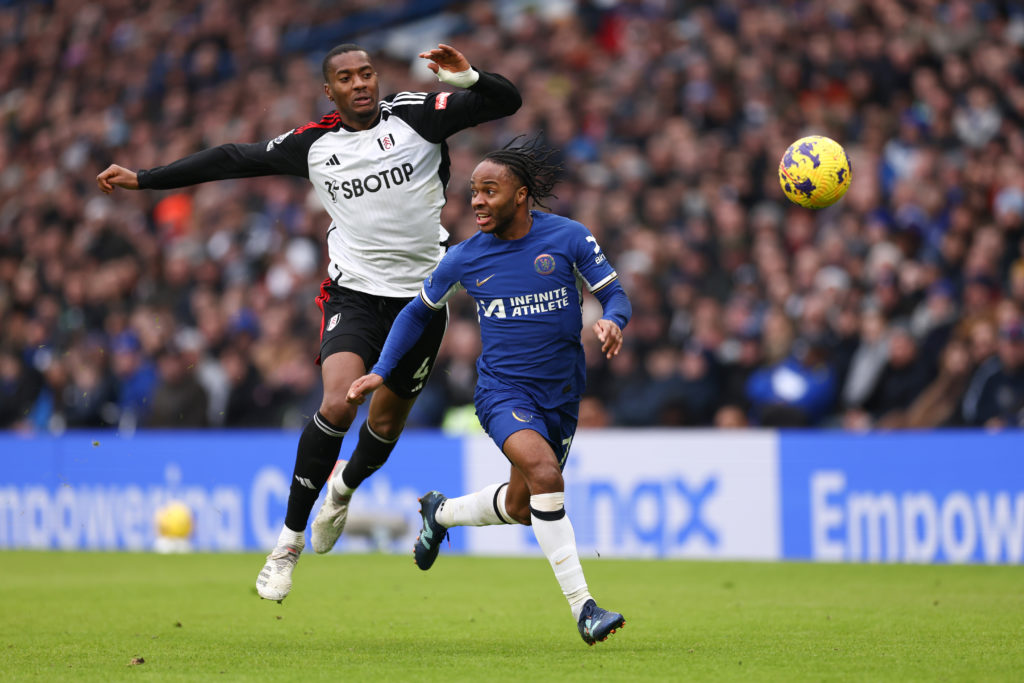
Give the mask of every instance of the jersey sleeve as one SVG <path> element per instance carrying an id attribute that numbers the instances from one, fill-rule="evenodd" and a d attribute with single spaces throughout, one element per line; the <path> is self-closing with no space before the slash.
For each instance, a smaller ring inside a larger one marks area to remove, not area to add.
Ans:
<path id="1" fill-rule="evenodd" d="M 138 171 L 139 189 L 172 189 L 210 181 L 273 175 L 290 175 L 308 178 L 308 152 L 311 145 L 331 124 L 327 115 L 319 124 L 311 123 L 288 132 L 272 140 L 256 143 L 231 143 L 207 149 L 182 158 L 167 165 Z"/>
<path id="2" fill-rule="evenodd" d="M 479 80 L 467 89 L 450 92 L 420 93 L 418 98 L 415 93 L 399 93 L 386 99 L 392 114 L 403 119 L 429 142 L 439 143 L 449 136 L 461 130 L 515 113 L 522 104 L 522 98 L 515 85 L 500 75 L 479 70 Z"/>
<path id="3" fill-rule="evenodd" d="M 579 276 L 588 289 L 601 302 L 603 310 L 602 318 L 610 320 L 623 330 L 631 317 L 631 304 L 619 281 L 616 271 L 611 266 L 596 240 L 587 228 L 580 223 L 572 222 L 573 230 L 571 241 L 573 246 L 574 266 Z"/>
<path id="4" fill-rule="evenodd" d="M 452 296 L 464 287 L 461 282 L 461 257 L 465 241 L 450 249 L 432 273 L 424 282 L 419 297 L 423 303 L 435 310 L 442 308 Z"/>
<path id="5" fill-rule="evenodd" d="M 617 279 L 617 274 L 608 261 L 597 241 L 586 227 L 575 221 L 571 221 L 571 241 L 574 266 L 589 291 L 596 292 L 603 288 L 613 281 Z"/>

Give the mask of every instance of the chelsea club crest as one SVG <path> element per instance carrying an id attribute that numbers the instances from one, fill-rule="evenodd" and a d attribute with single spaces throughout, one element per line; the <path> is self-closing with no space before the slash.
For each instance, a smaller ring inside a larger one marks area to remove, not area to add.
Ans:
<path id="1" fill-rule="evenodd" d="M 550 275 L 555 269 L 555 261 L 554 257 L 548 254 L 541 254 L 535 258 L 534 263 L 535 270 L 542 275 Z"/>

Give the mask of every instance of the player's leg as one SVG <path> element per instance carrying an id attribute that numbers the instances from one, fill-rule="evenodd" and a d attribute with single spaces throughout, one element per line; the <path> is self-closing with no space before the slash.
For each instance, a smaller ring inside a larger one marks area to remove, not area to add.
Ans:
<path id="1" fill-rule="evenodd" d="M 513 524 L 519 522 L 506 511 L 506 494 L 509 488 L 510 482 L 502 482 L 489 485 L 478 491 L 455 498 L 443 498 L 435 513 L 435 520 L 446 528 L 457 526 L 483 526 Z M 512 477 L 518 476 L 513 468 Z"/>
<path id="2" fill-rule="evenodd" d="M 455 526 L 483 526 L 515 523 L 505 509 L 505 493 L 508 487 L 508 481 L 490 485 L 479 491 L 455 498 L 448 499 L 439 491 L 430 491 L 419 499 L 422 527 L 414 545 L 414 561 L 421 570 L 429 570 L 439 554 L 441 541 L 448 536 L 448 528 Z"/>
<path id="3" fill-rule="evenodd" d="M 325 498 L 312 525 L 311 540 L 314 551 L 318 553 L 326 553 L 333 547 L 343 530 L 346 521 L 351 492 L 343 490 L 340 474 L 346 463 L 337 459 L 341 444 L 339 440 L 336 448 L 329 452 L 325 451 L 320 462 L 321 468 L 317 473 L 328 483 Z M 349 429 L 356 416 L 357 407 L 344 400 L 353 381 L 366 372 L 365 362 L 359 354 L 344 351 L 330 355 L 324 362 L 324 377 L 325 397 L 321 412 L 325 412 L 345 425 L 345 431 Z M 289 500 L 289 510 L 293 496 Z"/>
<path id="4" fill-rule="evenodd" d="M 599 608 L 591 596 L 583 572 L 572 526 L 564 506 L 564 483 L 562 472 L 575 423 L 574 416 L 563 415 L 561 430 L 568 433 L 568 438 L 562 437 L 557 442 L 564 444 L 562 456 L 557 456 L 549 440 L 533 429 L 524 429 L 510 435 L 503 445 L 503 450 L 512 463 L 521 473 L 530 492 L 529 505 L 532 527 L 537 541 L 548 560 L 576 621 L 582 638 L 589 644 L 605 639 L 625 624 L 622 615 Z M 557 415 L 553 423 L 549 417 L 547 433 L 559 435 Z"/>
<path id="5" fill-rule="evenodd" d="M 386 387 L 381 387 L 372 397 L 367 418 L 361 426 L 356 448 L 348 461 L 338 461 L 329 479 L 325 500 L 312 524 L 312 544 L 316 553 L 327 553 L 333 548 L 344 529 L 351 497 L 358 485 L 384 464 L 397 442 L 397 433 L 392 439 L 381 436 L 377 429 L 384 434 L 394 434 L 391 429 L 379 427 L 380 423 L 391 424 L 387 420 L 394 419 L 402 426 L 414 401 L 397 397 Z M 378 418 L 381 410 L 386 417 L 381 422 L 375 421 L 374 404 L 385 408 L 377 408 Z"/>
<path id="6" fill-rule="evenodd" d="M 445 526 L 477 526 L 514 523 L 532 525 L 529 506 L 530 488 L 521 470 L 513 464 L 508 482 L 489 485 L 480 491 L 457 498 L 446 499 L 436 512 L 436 521 Z M 515 391 L 478 391 L 477 402 L 477 416 L 492 440 L 501 448 L 512 434 L 522 430 L 536 427 L 562 443 L 562 431 L 574 429 L 574 420 L 563 428 L 558 419 L 549 423 L 539 417 L 540 412 L 530 399 Z M 570 431 L 565 443 L 572 442 Z"/>
<path id="7" fill-rule="evenodd" d="M 321 366 L 324 388 L 324 396 L 319 410 L 307 424 L 300 436 L 289 494 L 285 519 L 277 544 L 270 554 L 257 580 L 257 591 L 262 598 L 280 601 L 289 594 L 292 583 L 292 572 L 304 547 L 304 532 L 313 506 L 337 462 L 343 438 L 355 416 L 356 407 L 344 401 L 350 383 L 365 373 L 363 360 L 356 354 L 342 351 L 323 358 Z"/>
<path id="8" fill-rule="evenodd" d="M 530 510 L 530 489 L 522 472 L 513 465 L 511 469 L 510 479 L 505 493 L 504 508 L 507 515 L 517 523 L 528 526 L 532 525 Z"/>
<path id="9" fill-rule="evenodd" d="M 356 447 L 342 472 L 339 487 L 343 485 L 349 496 L 366 479 L 383 466 L 389 457 L 396 444 L 415 401 L 415 395 L 411 397 L 401 397 L 385 384 L 374 392 L 370 400 L 367 417 L 360 428 Z"/>
<path id="10" fill-rule="evenodd" d="M 504 442 L 503 451 L 522 475 L 529 493 L 529 507 L 531 522 L 537 540 L 552 568 L 576 619 L 590 596 L 579 558 L 573 529 L 564 507 L 564 482 L 558 460 L 547 439 L 532 429 L 524 429 L 514 433 Z"/>
<path id="11" fill-rule="evenodd" d="M 355 416 L 356 408 L 345 401 L 348 388 L 353 380 L 365 373 L 368 344 L 361 339 L 370 308 L 360 295 L 325 281 L 316 302 L 322 313 L 320 361 L 324 390 L 321 406 L 300 435 L 290 488 L 285 520 L 275 547 L 271 552 L 257 579 L 257 592 L 263 598 L 281 601 L 290 592 L 292 571 L 304 547 L 304 532 L 313 506 L 337 461 L 342 441 Z"/>
<path id="12" fill-rule="evenodd" d="M 338 465 L 331 477 L 325 502 L 313 523 L 312 538 L 314 550 L 319 553 L 328 552 L 335 544 L 343 530 L 349 502 L 354 492 L 362 482 L 383 466 L 394 449 L 416 399 L 423 388 L 435 361 L 447 324 L 447 310 L 443 309 L 434 316 L 419 340 L 399 362 L 387 381 L 371 398 L 366 419 L 360 428 L 357 443 L 348 461 Z M 375 313 L 375 328 L 381 337 L 385 336 L 401 306 L 391 300 L 382 315 L 379 307 Z M 368 368 L 380 352 L 377 346 L 367 363 Z"/>
<path id="13" fill-rule="evenodd" d="M 509 516 L 505 510 L 505 496 L 509 482 L 491 484 L 479 491 L 448 500 L 441 492 L 431 491 L 420 498 L 422 527 L 414 545 L 414 561 L 420 569 L 425 570 L 431 568 L 438 555 L 442 539 L 447 536 L 447 528 L 453 526 L 478 526 L 516 523 L 515 519 Z M 511 412 L 518 403 L 518 394 L 500 391 L 478 391 L 475 402 L 477 415 L 482 426 L 499 446 L 510 431 L 522 428 L 521 424 L 512 419 Z M 515 482 L 517 476 L 514 467 L 510 481 Z"/>
<path id="14" fill-rule="evenodd" d="M 402 429 L 393 430 L 390 425 L 397 424 L 403 426 L 414 401 L 396 396 L 385 386 L 374 392 L 366 419 L 360 428 L 356 447 L 348 461 L 338 461 L 329 479 L 325 501 L 312 524 L 312 544 L 316 553 L 327 553 L 333 548 L 344 529 L 347 518 L 348 507 L 355 489 L 368 477 L 385 463 L 395 446 Z"/>
<path id="15" fill-rule="evenodd" d="M 285 522 L 286 526 L 293 529 L 304 529 L 310 513 L 320 491 L 337 463 L 342 441 L 356 415 L 357 406 L 347 403 L 345 397 L 352 382 L 366 372 L 362 357 L 352 352 L 339 352 L 322 359 L 322 373 L 324 393 L 320 409 L 305 429 L 300 439 L 294 474 L 292 480 Z"/>

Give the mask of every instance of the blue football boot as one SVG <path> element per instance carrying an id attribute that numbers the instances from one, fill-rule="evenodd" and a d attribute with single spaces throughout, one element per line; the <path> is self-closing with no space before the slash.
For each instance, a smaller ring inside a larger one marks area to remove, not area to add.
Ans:
<path id="1" fill-rule="evenodd" d="M 421 505 L 420 510 L 423 523 L 422 529 L 414 545 L 414 559 L 417 566 L 422 570 L 429 570 L 437 558 L 442 540 L 448 537 L 448 529 L 436 521 L 435 516 L 437 509 L 446 497 L 438 491 L 431 491 L 419 499 Z"/>
<path id="2" fill-rule="evenodd" d="M 617 629 L 624 627 L 625 620 L 622 614 L 607 611 L 597 606 L 594 600 L 590 599 L 584 605 L 579 617 L 578 628 L 581 636 L 586 643 L 591 646 L 596 642 L 607 640 L 609 635 L 615 633 Z"/>

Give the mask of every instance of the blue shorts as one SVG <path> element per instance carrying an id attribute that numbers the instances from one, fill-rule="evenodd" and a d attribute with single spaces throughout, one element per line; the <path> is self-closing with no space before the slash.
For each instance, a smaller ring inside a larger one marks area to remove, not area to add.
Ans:
<path id="1" fill-rule="evenodd" d="M 495 390 L 477 390 L 475 397 L 476 413 L 481 425 L 500 449 L 511 434 L 524 429 L 530 429 L 537 432 L 548 441 L 559 460 L 560 467 L 564 469 L 578 421 L 579 402 L 567 403 L 552 409 L 542 409 L 526 392 L 513 388 Z"/>

